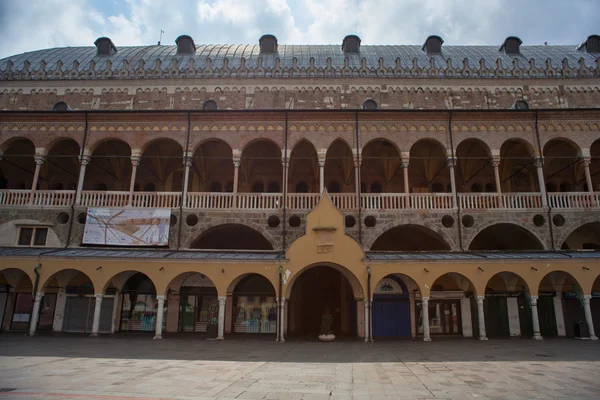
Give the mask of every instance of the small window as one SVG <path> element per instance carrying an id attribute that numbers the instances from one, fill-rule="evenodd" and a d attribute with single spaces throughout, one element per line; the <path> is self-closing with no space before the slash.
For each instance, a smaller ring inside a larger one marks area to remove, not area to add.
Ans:
<path id="1" fill-rule="evenodd" d="M 328 188 L 328 192 L 331 193 L 340 193 L 340 186 L 338 182 L 334 181 L 333 181 L 329 183 Z"/>
<path id="2" fill-rule="evenodd" d="M 264 191 L 264 184 L 261 182 L 255 182 L 252 187 L 252 192 L 255 193 L 263 193 Z"/>
<path id="3" fill-rule="evenodd" d="M 48 232 L 48 228 L 42 227 L 21 227 L 19 232 L 18 243 L 19 246 L 45 246 Z"/>
<path id="4" fill-rule="evenodd" d="M 276 182 L 273 181 L 269 183 L 268 188 L 268 192 L 271 193 L 279 193 L 280 191 L 280 185 Z"/>
<path id="5" fill-rule="evenodd" d="M 222 192 L 222 186 L 220 182 L 212 182 L 211 186 L 210 187 L 210 191 L 214 193 Z"/>
<path id="6" fill-rule="evenodd" d="M 218 107 L 216 101 L 212 100 L 208 100 L 204 102 L 203 106 L 203 110 L 206 111 L 217 111 L 218 109 Z"/>
<path id="7" fill-rule="evenodd" d="M 296 193 L 308 193 L 308 186 L 304 181 L 300 181 L 296 186 Z"/>
<path id="8" fill-rule="evenodd" d="M 52 110 L 54 111 L 63 112 L 68 111 L 72 111 L 72 110 L 68 104 L 65 102 L 61 101 L 59 102 L 58 102 L 54 105 Z"/>
<path id="9" fill-rule="evenodd" d="M 374 100 L 370 99 L 367 99 L 363 104 L 363 109 L 366 110 L 376 110 L 378 109 L 378 105 L 377 104 Z"/>

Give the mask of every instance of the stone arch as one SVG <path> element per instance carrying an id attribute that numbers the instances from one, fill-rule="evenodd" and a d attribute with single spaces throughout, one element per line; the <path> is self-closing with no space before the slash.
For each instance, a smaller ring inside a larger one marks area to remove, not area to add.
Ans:
<path id="1" fill-rule="evenodd" d="M 33 291 L 33 283 L 35 280 L 35 275 L 32 276 L 29 272 L 23 269 L 16 267 L 8 267 L 0 270 L 0 284 L 5 283 L 1 280 L 5 280 L 8 285 L 15 288 L 16 291 L 23 290 Z"/>
<path id="2" fill-rule="evenodd" d="M 229 182 L 233 183 L 234 172 L 233 157 L 233 151 L 230 145 L 224 140 L 217 138 L 210 138 L 200 142 L 194 150 L 192 154 L 192 163 L 189 176 L 188 189 L 189 192 L 200 191 L 213 191 L 212 186 L 215 182 L 227 190 L 227 186 Z"/>
<path id="3" fill-rule="evenodd" d="M 236 286 L 244 279 L 252 275 L 256 275 L 261 277 L 267 280 L 271 285 L 276 296 L 276 297 L 280 296 L 277 290 L 278 284 L 274 277 L 270 277 L 264 273 L 258 272 L 247 272 L 239 275 L 232 279 L 227 286 L 227 294 L 232 294 L 235 290 Z"/>
<path id="4" fill-rule="evenodd" d="M 336 270 L 342 274 L 350 284 L 352 288 L 355 299 L 362 299 L 366 297 L 366 293 L 356 275 L 349 269 L 339 264 L 328 262 L 324 262 L 320 263 L 313 263 L 302 268 L 292 275 L 286 282 L 283 294 L 285 298 L 289 298 L 292 292 L 294 284 L 296 281 L 303 273 L 312 268 L 320 266 L 324 266 L 332 268 Z"/>
<path id="5" fill-rule="evenodd" d="M 344 139 L 338 138 L 327 148 L 324 170 L 325 181 L 324 183 L 328 190 L 343 192 L 354 192 L 355 188 L 355 181 L 354 176 L 355 172 L 354 163 L 354 154 L 352 149 Z"/>
<path id="6" fill-rule="evenodd" d="M 182 163 L 184 152 L 183 147 L 175 139 L 161 137 L 152 140 L 145 144 L 140 153 L 139 166 L 135 178 L 135 187 L 140 189 L 146 191 L 147 185 L 151 185 L 157 191 L 164 191 L 181 192 L 183 184 L 184 174 L 184 167 Z"/>
<path id="7" fill-rule="evenodd" d="M 258 138 L 248 143 L 243 149 L 241 153 L 241 162 L 239 172 L 240 185 L 239 192 L 252 192 L 252 187 L 257 180 L 261 182 L 266 189 L 270 182 L 275 182 L 282 188 L 283 176 L 282 151 L 280 147 L 271 139 Z"/>
<path id="8" fill-rule="evenodd" d="M 500 161 L 499 170 L 501 182 L 503 185 L 502 192 L 532 192 L 539 191 L 539 183 L 537 179 L 537 172 L 534 163 L 536 152 L 532 144 L 523 138 L 512 138 L 504 141 L 500 149 Z"/>
<path id="9" fill-rule="evenodd" d="M 570 139 L 560 137 L 552 139 L 546 142 L 543 148 L 545 180 L 546 186 L 548 192 L 557 191 L 582 191 L 583 185 L 579 183 L 585 181 L 584 170 L 580 162 L 582 153 L 580 147 Z"/>
<path id="10" fill-rule="evenodd" d="M 56 284 L 56 287 L 65 287 L 69 285 L 73 280 L 84 281 L 87 279 L 92 285 L 91 292 L 90 294 L 101 293 L 96 291 L 100 289 L 98 282 L 94 282 L 94 281 L 90 275 L 78 269 L 72 268 L 65 268 L 57 271 L 44 280 L 43 284 L 40 285 L 39 291 L 42 292 L 48 286 L 53 283 Z"/>
<path id="11" fill-rule="evenodd" d="M 541 292 L 546 292 L 550 291 L 555 292 L 571 291 L 576 290 L 581 294 L 589 294 L 589 291 L 586 291 L 580 281 L 572 274 L 562 269 L 558 268 L 548 272 L 539 278 L 539 280 L 536 285 L 537 294 Z M 589 282 L 588 286 L 590 289 L 594 282 Z"/>
<path id="12" fill-rule="evenodd" d="M 457 160 L 456 169 L 456 183 L 458 192 L 472 192 L 483 191 L 487 184 L 495 186 L 495 180 L 492 162 L 492 154 L 488 145 L 480 139 L 476 138 L 468 138 L 461 141 L 456 148 L 455 156 Z"/>
<path id="13" fill-rule="evenodd" d="M 121 271 L 109 277 L 103 285 L 103 293 L 105 293 L 107 288 L 108 288 L 112 285 L 114 287 L 119 291 L 123 290 L 126 283 L 136 274 L 140 274 L 149 279 L 152 284 L 152 289 L 154 293 L 158 294 L 157 289 L 160 285 L 160 281 L 158 280 L 150 274 L 135 270 L 124 270 L 126 271 Z"/>
<path id="14" fill-rule="evenodd" d="M 279 149 L 280 154 L 283 153 L 283 148 L 277 141 L 272 138 L 268 137 L 255 137 L 242 144 L 241 149 L 241 154 L 242 154 L 251 146 L 257 143 L 262 142 L 267 142 L 275 146 Z"/>
<path id="15" fill-rule="evenodd" d="M 510 271 L 499 271 L 490 276 L 485 284 L 485 291 L 487 292 L 489 288 L 496 291 L 499 286 L 500 291 L 520 291 L 517 289 L 520 289 L 527 293 L 531 293 L 530 286 L 526 279 L 517 273 Z"/>
<path id="16" fill-rule="evenodd" d="M 363 148 L 361 154 L 362 159 L 360 171 L 361 175 L 361 186 L 363 183 L 368 187 L 372 187 L 374 182 L 379 182 L 380 186 L 376 191 L 390 193 L 397 193 L 404 192 L 404 175 L 401 169 L 402 162 L 401 153 L 397 145 L 393 142 L 385 138 L 377 138 L 369 141 Z"/>
<path id="17" fill-rule="evenodd" d="M 456 245 L 453 239 L 444 231 L 439 227 L 434 224 L 425 223 L 423 224 L 417 221 L 413 221 L 406 223 L 408 221 L 396 221 L 385 224 L 377 225 L 374 231 L 374 234 L 365 238 L 364 243 L 365 248 L 371 249 L 376 240 L 386 233 L 403 226 L 410 227 L 415 227 L 419 229 L 424 233 L 428 233 L 439 240 L 449 248 L 447 250 L 455 249 Z"/>
<path id="18" fill-rule="evenodd" d="M 146 152 L 153 146 L 162 141 L 175 144 L 181 148 L 182 152 L 185 150 L 181 144 L 176 140 L 171 137 L 165 136 L 156 136 L 149 140 L 144 142 L 142 146 L 139 150 L 141 155 L 142 155 Z"/>
<path id="19" fill-rule="evenodd" d="M 448 156 L 446 147 L 438 140 L 433 138 L 423 138 L 418 140 L 411 146 L 409 155 L 410 159 L 408 170 L 410 189 L 412 193 L 432 193 L 440 190 L 445 192 L 450 182 L 450 176 L 446 161 Z"/>
<path id="20" fill-rule="evenodd" d="M 190 238 L 191 243 L 189 247 L 197 249 L 218 249 L 249 250 L 260 250 L 267 251 L 275 249 L 272 243 L 263 233 L 264 230 L 255 229 L 245 224 L 222 224 L 211 227 L 205 230 L 195 238 Z M 224 247 L 232 243 L 236 243 L 234 247 Z"/>
<path id="21" fill-rule="evenodd" d="M 61 137 L 54 141 L 47 154 L 45 162 L 39 174 L 43 176 L 46 183 L 46 189 L 53 190 L 76 190 L 80 166 L 79 161 L 80 147 L 76 140 L 68 137 Z"/>
<path id="22" fill-rule="evenodd" d="M 29 142 L 29 143 L 34 150 L 34 154 L 37 147 L 33 139 L 35 139 L 24 136 L 12 136 L 14 137 L 9 137 L 2 141 L 0 145 L 0 153 L 5 153 L 15 142 L 24 141 Z"/>
<path id="23" fill-rule="evenodd" d="M 561 249 L 566 250 L 600 250 L 600 221 L 594 221 L 581 224 L 577 227 L 569 231 L 564 240 L 562 240 Z"/>
<path id="24" fill-rule="evenodd" d="M 422 293 L 422 289 L 417 280 L 410 275 L 405 272 L 407 271 L 399 272 L 393 272 L 394 270 L 390 270 L 386 269 L 385 271 L 373 271 L 371 282 L 371 294 L 375 294 L 375 290 L 380 281 L 392 275 L 402 280 L 403 283 L 410 293 L 415 291 L 415 289 L 418 293 Z"/>
<path id="25" fill-rule="evenodd" d="M 425 293 L 422 295 L 431 295 L 429 294 L 440 287 L 436 285 L 441 285 L 443 291 L 447 291 L 460 290 L 466 292 L 472 291 L 475 296 L 483 294 L 476 289 L 478 289 L 472 280 L 465 275 L 457 272 L 441 272 L 436 275 L 432 276 L 431 281 L 432 283 L 430 287 L 425 289 L 429 293 Z"/>
<path id="26" fill-rule="evenodd" d="M 313 143 L 306 139 L 300 139 L 290 153 L 289 162 L 288 193 L 298 192 L 296 189 L 298 184 L 304 181 L 305 188 L 307 192 L 318 193 L 320 189 L 319 186 L 319 176 L 320 170 L 318 162 L 318 153 Z"/>
<path id="27" fill-rule="evenodd" d="M 412 224 L 399 224 L 385 231 L 378 236 L 370 246 L 370 251 L 450 251 L 451 247 L 441 234 L 429 228 L 422 225 Z"/>
<path id="28" fill-rule="evenodd" d="M 2 158 L 0 161 L 0 165 L 2 173 L 2 179 L 0 188 L 5 189 L 17 189 L 26 190 L 31 189 L 33 181 L 33 176 L 35 168 L 35 160 L 36 148 L 33 142 L 26 138 L 19 137 L 12 140 L 8 140 L 3 147 Z"/>
<path id="29" fill-rule="evenodd" d="M 113 141 L 117 142 L 121 142 L 125 144 L 129 147 L 130 152 L 129 153 L 129 157 L 132 153 L 134 146 L 128 139 L 130 139 L 126 136 L 118 137 L 120 136 L 112 136 L 90 135 L 89 141 L 86 143 L 86 147 L 85 152 L 91 155 L 102 145 L 105 143 Z"/>
<path id="30" fill-rule="evenodd" d="M 463 244 L 471 251 L 481 251 L 532 250 L 546 250 L 545 242 L 538 234 L 523 226 L 512 223 L 496 223 L 494 222 L 481 227 L 469 242 Z M 518 242 L 522 246 L 517 246 Z"/>
<path id="31" fill-rule="evenodd" d="M 90 162 L 86 170 L 86 176 L 84 182 L 84 190 L 97 190 L 102 183 L 108 190 L 118 190 L 125 191 L 129 190 L 132 170 L 131 157 L 132 153 L 132 149 L 127 142 L 119 138 L 103 140 L 92 147 Z"/>

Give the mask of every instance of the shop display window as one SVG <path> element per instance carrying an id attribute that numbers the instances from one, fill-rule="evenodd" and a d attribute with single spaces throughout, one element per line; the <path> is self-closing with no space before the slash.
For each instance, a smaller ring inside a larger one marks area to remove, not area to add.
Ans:
<path id="1" fill-rule="evenodd" d="M 125 331 L 154 331 L 155 327 L 158 303 L 155 295 L 147 294 L 140 294 L 124 293 L 123 296 L 120 330 Z M 167 301 L 165 301 L 163 310 L 164 314 L 163 319 L 163 329 L 166 327 Z"/>
<path id="2" fill-rule="evenodd" d="M 208 326 L 210 324 L 218 324 L 218 301 L 217 296 L 209 295 L 182 295 L 182 298 L 180 312 L 180 330 L 184 332 L 207 332 Z"/>
<path id="3" fill-rule="evenodd" d="M 430 300 L 428 305 L 430 334 L 440 334 L 453 335 L 462 334 L 462 324 L 460 318 L 460 302 L 456 301 Z M 418 312 L 418 333 L 422 335 L 423 333 L 423 326 L 422 303 L 418 303 L 417 314 Z"/>
<path id="4" fill-rule="evenodd" d="M 12 318 L 11 326 L 11 330 L 27 330 L 28 328 L 32 310 L 33 306 L 33 297 L 31 293 L 17 293 L 16 298 L 14 310 Z"/>
<path id="5" fill-rule="evenodd" d="M 236 301 L 236 307 L 234 313 L 234 332 L 239 333 L 276 333 L 277 324 L 276 319 L 276 301 L 275 297 L 267 296 L 237 296 Z"/>

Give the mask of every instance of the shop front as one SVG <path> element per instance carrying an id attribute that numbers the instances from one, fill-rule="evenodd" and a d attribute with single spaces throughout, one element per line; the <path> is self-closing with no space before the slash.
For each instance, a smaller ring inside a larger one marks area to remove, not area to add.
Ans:
<path id="1" fill-rule="evenodd" d="M 147 276 L 141 273 L 136 273 L 126 282 L 121 293 L 122 303 L 121 305 L 119 330 L 133 332 L 155 332 L 156 320 L 158 308 L 158 302 L 156 296 L 156 291 L 152 282 Z M 164 301 L 164 308 L 163 329 L 165 329 L 167 318 L 167 301 Z"/>
<path id="2" fill-rule="evenodd" d="M 393 275 L 389 275 L 381 280 L 375 288 L 373 299 L 373 335 L 376 338 L 389 337 L 411 337 L 411 326 L 410 303 L 408 290 L 402 280 Z"/>
<path id="3" fill-rule="evenodd" d="M 430 335 L 462 336 L 463 332 L 462 325 L 462 320 L 461 301 L 465 296 L 464 291 L 444 291 L 442 292 L 432 291 L 428 304 Z M 416 304 L 416 312 L 418 324 L 418 334 L 423 335 L 423 324 L 422 303 L 418 298 Z"/>
<path id="4" fill-rule="evenodd" d="M 275 290 L 269 281 L 262 276 L 255 274 L 250 274 L 242 279 L 237 285 L 233 293 L 233 333 L 270 333 L 275 334 L 277 331 L 277 308 Z"/>
<path id="5" fill-rule="evenodd" d="M 556 315 L 555 300 L 556 292 L 539 292 L 538 301 L 537 305 L 540 331 L 541 337 L 558 337 L 558 331 Z"/>
<path id="6" fill-rule="evenodd" d="M 7 310 L 6 310 L 8 307 L 7 302 L 9 294 L 9 285 L 4 285 L 0 286 L 0 327 L 4 327 L 4 319 L 7 314 Z"/>
<path id="7" fill-rule="evenodd" d="M 486 336 L 492 338 L 502 338 L 518 336 L 522 336 L 526 337 L 532 335 L 532 323 L 530 306 L 524 291 L 489 291 L 485 293 L 484 305 L 484 309 L 486 329 Z M 478 332 L 478 322 L 474 321 L 476 327 Z M 476 308 L 473 312 L 477 312 Z"/>
<path id="8" fill-rule="evenodd" d="M 202 274 L 194 274 L 186 279 L 181 286 L 179 293 L 180 302 L 179 315 L 178 332 L 187 332 L 206 333 L 210 329 L 214 330 L 213 334 L 216 335 L 216 329 L 218 321 L 218 299 L 216 289 L 211 281 Z"/>
<path id="9" fill-rule="evenodd" d="M 33 297 L 31 293 L 15 293 L 15 301 L 11 319 L 10 330 L 13 331 L 27 331 L 28 329 L 32 311 L 33 307 Z"/>
<path id="10" fill-rule="evenodd" d="M 565 326 L 565 332 L 567 337 L 575 337 L 575 324 L 582 322 L 586 322 L 583 300 L 580 294 L 574 291 L 562 293 L 563 311 Z"/>
<path id="11" fill-rule="evenodd" d="M 76 333 L 92 333 L 92 328 L 96 302 L 94 296 L 89 294 L 85 295 L 79 295 L 67 294 L 65 308 L 62 331 Z M 102 302 L 100 313 L 99 333 L 111 333 L 112 327 L 114 304 L 115 299 L 114 296 L 104 296 Z"/>

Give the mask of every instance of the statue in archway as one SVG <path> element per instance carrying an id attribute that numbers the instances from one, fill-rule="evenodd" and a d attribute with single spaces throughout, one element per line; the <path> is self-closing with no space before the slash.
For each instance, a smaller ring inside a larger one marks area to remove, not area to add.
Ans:
<path id="1" fill-rule="evenodd" d="M 320 332 L 319 339 L 320 341 L 329 342 L 334 340 L 335 336 L 332 329 L 334 317 L 330 313 L 328 307 L 324 312 L 321 318 Z"/>

